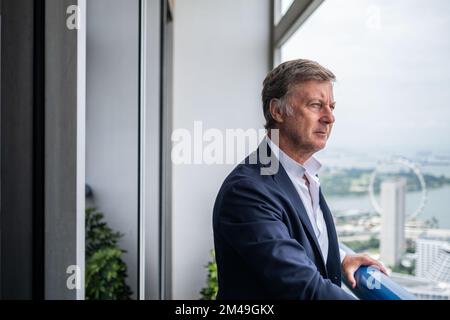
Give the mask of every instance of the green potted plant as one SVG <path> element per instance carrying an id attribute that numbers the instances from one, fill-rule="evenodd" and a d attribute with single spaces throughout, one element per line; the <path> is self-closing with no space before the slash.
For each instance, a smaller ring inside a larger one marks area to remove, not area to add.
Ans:
<path id="1" fill-rule="evenodd" d="M 204 267 L 207 269 L 208 273 L 207 278 L 207 282 L 205 287 L 201 289 L 200 293 L 201 295 L 201 300 L 215 300 L 217 295 L 218 289 L 217 267 L 215 259 L 215 251 L 211 250 L 210 254 L 211 252 L 212 260 Z"/>
<path id="2" fill-rule="evenodd" d="M 88 208 L 86 211 L 86 236 L 85 240 L 86 250 L 85 291 L 85 298 L 88 300 L 126 300 L 131 299 L 132 292 L 126 283 L 127 273 L 127 266 L 120 256 L 127 251 L 118 248 L 118 242 L 123 235 L 121 233 L 113 231 L 104 220 L 103 214 L 94 208 Z"/>

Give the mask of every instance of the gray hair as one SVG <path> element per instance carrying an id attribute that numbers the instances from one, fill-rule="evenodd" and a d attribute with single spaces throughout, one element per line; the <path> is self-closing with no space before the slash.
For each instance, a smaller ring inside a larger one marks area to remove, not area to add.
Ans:
<path id="1" fill-rule="evenodd" d="M 317 62 L 305 59 L 298 59 L 285 62 L 281 64 L 270 72 L 268 74 L 263 82 L 262 99 L 264 116 L 266 120 L 265 128 L 268 129 L 274 128 L 276 122 L 270 111 L 270 104 L 272 100 L 276 99 L 280 112 L 287 115 L 292 115 L 292 107 L 287 104 L 287 99 L 292 87 L 300 83 L 311 80 L 324 81 L 329 81 L 334 82 L 336 79 L 335 75 L 329 70 L 317 63 Z"/>

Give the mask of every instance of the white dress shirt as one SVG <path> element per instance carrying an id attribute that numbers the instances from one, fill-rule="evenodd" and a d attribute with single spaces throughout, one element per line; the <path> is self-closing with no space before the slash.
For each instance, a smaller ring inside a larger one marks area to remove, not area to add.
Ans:
<path id="1" fill-rule="evenodd" d="M 296 189 L 301 199 L 314 231 L 316 238 L 318 241 L 325 264 L 327 263 L 328 250 L 329 246 L 327 227 L 319 203 L 319 194 L 320 182 L 317 174 L 321 167 L 321 163 L 314 157 L 309 158 L 303 165 L 297 162 L 291 158 L 285 153 L 274 143 L 267 137 L 271 149 L 278 158 L 280 163 L 285 170 Z M 345 252 L 340 249 L 340 259 L 342 263 L 345 256 Z M 304 178 L 305 176 L 309 182 L 309 189 Z"/>

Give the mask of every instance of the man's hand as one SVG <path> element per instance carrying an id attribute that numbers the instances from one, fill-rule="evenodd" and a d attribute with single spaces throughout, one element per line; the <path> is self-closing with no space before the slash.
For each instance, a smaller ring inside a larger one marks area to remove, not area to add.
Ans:
<path id="1" fill-rule="evenodd" d="M 379 270 L 387 275 L 387 271 L 382 263 L 372 258 L 366 254 L 347 254 L 342 262 L 342 271 L 347 280 L 354 289 L 356 286 L 356 281 L 354 277 L 355 271 L 361 266 L 372 266 Z"/>

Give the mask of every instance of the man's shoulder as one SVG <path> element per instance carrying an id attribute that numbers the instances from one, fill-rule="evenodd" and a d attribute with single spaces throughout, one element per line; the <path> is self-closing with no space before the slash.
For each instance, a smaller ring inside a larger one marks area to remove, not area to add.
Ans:
<path id="1" fill-rule="evenodd" d="M 265 175 L 261 172 L 262 166 L 258 163 L 252 164 L 254 163 L 249 162 L 248 157 L 235 167 L 228 175 L 225 179 L 223 185 L 231 185 L 245 183 L 254 183 L 259 185 L 271 182 L 272 178 Z"/>
<path id="2" fill-rule="evenodd" d="M 256 164 L 251 164 L 242 162 L 233 169 L 225 179 L 220 188 L 217 199 L 219 202 L 224 199 L 246 197 L 250 196 L 258 198 L 261 197 L 265 198 L 268 197 L 272 197 L 277 191 L 277 187 L 272 176 L 264 175 L 261 174 L 261 167 Z"/>

